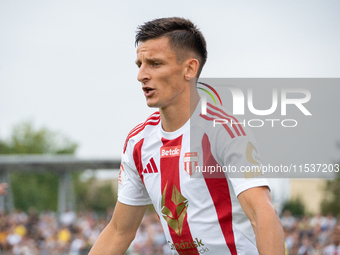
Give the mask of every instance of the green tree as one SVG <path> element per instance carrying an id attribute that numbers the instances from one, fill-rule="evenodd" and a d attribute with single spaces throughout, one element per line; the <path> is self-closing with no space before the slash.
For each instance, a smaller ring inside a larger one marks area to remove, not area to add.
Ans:
<path id="1" fill-rule="evenodd" d="M 305 206 L 300 197 L 296 197 L 296 198 L 286 201 L 284 205 L 283 204 L 282 212 L 286 211 L 284 210 L 288 210 L 291 212 L 293 216 L 303 216 L 305 213 Z"/>
<path id="2" fill-rule="evenodd" d="M 321 209 L 323 214 L 326 215 L 331 212 L 334 216 L 340 215 L 340 172 L 338 172 L 337 176 L 338 177 L 332 180 L 327 180 L 326 185 L 324 191 L 324 198 L 321 204 Z M 336 167 L 340 165 L 335 166 Z"/>
<path id="3" fill-rule="evenodd" d="M 10 138 L 6 140 L 0 139 L 0 154 L 73 154 L 77 148 L 77 144 L 64 136 L 55 132 L 53 132 L 45 128 L 36 129 L 31 122 L 24 122 L 14 126 Z M 58 181 L 58 177 L 55 173 L 47 172 L 45 173 L 29 173 L 25 174 L 19 173 L 11 173 L 10 177 L 11 181 L 15 207 L 24 210 L 28 210 L 30 206 L 34 206 L 40 211 L 48 208 L 53 210 L 57 210 Z"/>
<path id="4" fill-rule="evenodd" d="M 116 199 L 116 196 L 113 196 L 114 192 L 113 193 L 112 185 L 109 183 L 105 183 L 107 184 L 101 185 L 96 189 L 94 194 L 90 200 L 89 201 L 90 203 L 88 207 L 89 207 L 97 211 L 104 211 L 109 207 L 115 204 Z"/>
<path id="5" fill-rule="evenodd" d="M 27 121 L 16 125 L 13 128 L 12 133 L 9 139 L 5 140 L 0 139 L 0 154 L 73 154 L 76 150 L 78 145 L 74 142 L 62 135 L 51 131 L 46 128 L 35 129 L 32 122 Z"/>
<path id="6" fill-rule="evenodd" d="M 112 181 L 98 181 L 94 176 L 92 171 L 92 176 L 84 180 L 80 181 L 79 177 L 74 176 L 74 188 L 77 195 L 77 209 L 82 210 L 91 209 L 101 213 L 105 212 L 107 208 L 112 207 L 117 201 L 117 195 L 112 186 Z"/>

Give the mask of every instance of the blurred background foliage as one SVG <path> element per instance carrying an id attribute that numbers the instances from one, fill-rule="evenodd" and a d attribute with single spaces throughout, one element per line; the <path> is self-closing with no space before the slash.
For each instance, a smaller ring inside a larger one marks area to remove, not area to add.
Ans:
<path id="1" fill-rule="evenodd" d="M 78 146 L 78 144 L 60 133 L 52 131 L 45 127 L 39 128 L 35 128 L 32 121 L 25 121 L 14 126 L 8 139 L 4 139 L 0 138 L 0 154 L 46 154 L 50 155 L 65 154 L 71 155 L 75 153 Z M 34 207 L 39 211 L 49 209 L 57 212 L 58 191 L 59 179 L 56 173 L 46 171 L 45 173 L 10 173 L 11 186 L 13 194 L 15 208 L 27 211 L 30 207 Z M 81 210 L 90 209 L 98 211 L 105 211 L 107 207 L 113 206 L 116 201 L 116 194 L 114 194 L 111 183 L 100 184 L 94 177 L 87 179 L 81 178 L 82 172 L 73 172 L 72 177 L 76 200 L 76 209 Z"/>
<path id="2" fill-rule="evenodd" d="M 285 202 L 282 208 L 282 210 L 283 212 L 287 210 L 291 212 L 291 214 L 295 217 L 302 217 L 305 213 L 305 206 L 300 197 L 296 197 L 296 198 L 291 199 Z"/>
<path id="3" fill-rule="evenodd" d="M 340 172 L 339 172 L 336 179 L 331 180 L 327 180 L 327 181 L 324 192 L 324 198 L 321 204 L 322 211 L 323 215 L 326 215 L 331 212 L 334 215 L 339 215 L 340 213 Z"/>

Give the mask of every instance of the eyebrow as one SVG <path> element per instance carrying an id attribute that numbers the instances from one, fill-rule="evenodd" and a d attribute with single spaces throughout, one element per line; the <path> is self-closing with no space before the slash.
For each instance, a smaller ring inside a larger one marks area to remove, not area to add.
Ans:
<path id="1" fill-rule="evenodd" d="M 144 58 L 147 63 L 159 62 L 163 62 L 165 61 L 159 58 Z M 142 62 L 138 59 L 135 61 L 136 65 L 138 65 Z"/>

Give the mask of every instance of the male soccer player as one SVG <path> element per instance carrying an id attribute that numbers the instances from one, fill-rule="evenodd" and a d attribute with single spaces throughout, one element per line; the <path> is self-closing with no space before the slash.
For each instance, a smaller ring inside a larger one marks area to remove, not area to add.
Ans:
<path id="1" fill-rule="evenodd" d="M 196 88 L 196 82 L 189 82 L 198 78 L 207 58 L 206 43 L 202 34 L 191 21 L 181 18 L 161 18 L 146 23 L 139 27 L 136 35 L 138 76 L 148 106 L 159 108 L 159 112 L 155 112 L 144 122 L 134 128 L 128 135 L 123 150 L 119 184 L 118 201 L 111 221 L 103 231 L 91 250 L 90 255 L 115 255 L 124 254 L 132 241 L 148 205 L 152 203 L 158 214 L 168 242 L 173 254 L 188 255 L 204 254 L 221 255 L 227 254 L 250 255 L 257 254 L 284 255 L 284 240 L 282 226 L 271 201 L 267 180 L 262 178 L 230 178 L 227 173 L 195 172 L 197 166 L 234 166 L 251 165 L 254 159 L 246 150 L 252 151 L 255 143 L 251 135 L 240 126 L 219 125 L 216 129 L 213 128 L 211 115 L 233 118 L 218 108 L 208 104 L 207 115 L 200 114 L 199 105 L 200 98 Z M 193 173 L 202 178 L 192 178 Z"/>

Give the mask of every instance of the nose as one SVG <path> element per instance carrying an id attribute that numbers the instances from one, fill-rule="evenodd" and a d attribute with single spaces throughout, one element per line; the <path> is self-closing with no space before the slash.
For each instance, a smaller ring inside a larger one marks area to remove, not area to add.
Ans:
<path id="1" fill-rule="evenodd" d="M 137 79 L 139 82 L 144 83 L 148 80 L 150 79 L 150 73 L 149 75 L 146 65 L 144 63 L 140 66 L 139 71 L 137 77 Z"/>

